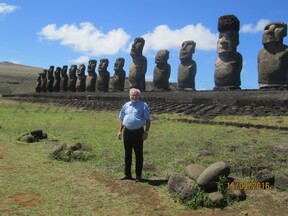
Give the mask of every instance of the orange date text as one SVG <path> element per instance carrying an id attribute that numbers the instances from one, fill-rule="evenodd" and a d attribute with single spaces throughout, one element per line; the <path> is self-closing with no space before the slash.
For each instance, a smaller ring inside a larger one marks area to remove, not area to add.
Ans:
<path id="1" fill-rule="evenodd" d="M 266 190 L 270 189 L 270 185 L 269 182 L 230 182 L 232 183 L 228 183 L 228 189 L 233 190 Z"/>

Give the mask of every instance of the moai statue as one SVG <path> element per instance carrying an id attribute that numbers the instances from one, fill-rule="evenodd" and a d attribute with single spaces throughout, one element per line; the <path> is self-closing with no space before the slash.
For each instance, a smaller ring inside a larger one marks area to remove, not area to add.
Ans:
<path id="1" fill-rule="evenodd" d="M 171 70 L 171 66 L 167 62 L 169 58 L 169 51 L 167 50 L 159 50 L 155 58 L 155 61 L 156 65 L 154 69 L 153 81 L 154 91 L 170 90 L 169 87 L 169 81 Z"/>
<path id="2" fill-rule="evenodd" d="M 89 59 L 88 70 L 88 76 L 86 78 L 86 91 L 89 92 L 95 92 L 96 88 L 96 84 L 97 74 L 95 71 L 97 65 L 97 61 L 92 59 L 90 61 Z"/>
<path id="3" fill-rule="evenodd" d="M 86 67 L 84 64 L 80 64 L 77 70 L 77 77 L 76 88 L 77 92 L 85 92 L 86 90 L 86 77 L 85 73 Z"/>
<path id="4" fill-rule="evenodd" d="M 41 73 L 39 73 L 37 77 L 37 81 L 35 91 L 39 93 L 40 91 L 41 93 L 41 83 L 42 85 L 41 78 Z"/>
<path id="5" fill-rule="evenodd" d="M 77 78 L 76 74 L 77 70 L 77 65 L 71 65 L 69 69 L 69 73 L 68 78 L 69 76 L 68 83 L 68 90 L 72 92 L 76 92 L 76 86 Z"/>
<path id="6" fill-rule="evenodd" d="M 60 86 L 60 90 L 65 92 L 68 91 L 68 77 L 67 73 L 68 67 L 67 65 L 63 65 L 62 69 L 61 70 L 61 77 Z"/>
<path id="7" fill-rule="evenodd" d="M 286 89 L 288 82 L 288 46 L 283 44 L 283 39 L 287 34 L 287 24 L 280 22 L 276 22 L 270 24 L 265 27 L 263 35 L 262 41 L 264 48 L 261 49 L 258 54 L 258 81 L 260 89 Z"/>
<path id="8" fill-rule="evenodd" d="M 145 40 L 141 37 L 137 37 L 134 41 L 134 42 L 131 49 L 130 54 L 132 58 L 132 63 L 130 64 L 129 75 L 129 87 L 132 88 L 136 88 L 142 90 L 140 91 L 145 91 L 146 89 L 146 85 L 145 76 L 147 69 L 147 61 L 146 57 L 142 55 L 142 52 L 145 44 Z"/>
<path id="9" fill-rule="evenodd" d="M 48 71 L 48 76 L 47 89 L 49 92 L 53 92 L 54 76 L 54 67 L 55 66 L 51 65 Z"/>
<path id="10" fill-rule="evenodd" d="M 191 41 L 184 41 L 181 46 L 180 55 L 180 60 L 181 62 L 178 67 L 178 89 L 181 90 L 195 90 L 195 78 L 197 70 L 197 66 L 195 61 L 192 59 L 193 55 L 195 52 L 196 43 L 194 41 L 190 40 Z"/>
<path id="11" fill-rule="evenodd" d="M 61 67 L 56 67 L 55 74 L 55 80 L 53 88 L 55 92 L 59 92 L 60 90 L 61 74 L 60 76 L 61 72 Z"/>
<path id="12" fill-rule="evenodd" d="M 215 85 L 214 90 L 233 90 L 240 89 L 241 84 L 241 80 L 240 75 L 242 68 L 242 55 L 237 51 L 237 47 L 239 44 L 239 27 L 240 23 L 237 17 L 233 15 L 227 15 L 223 16 L 220 16 L 218 20 L 218 31 L 220 32 L 217 44 L 217 48 L 218 56 L 215 63 L 214 80 Z"/>
<path id="13" fill-rule="evenodd" d="M 48 70 L 46 69 L 45 68 L 41 74 L 41 90 L 42 92 L 46 92 L 47 90 L 47 76 Z"/>
<path id="14" fill-rule="evenodd" d="M 100 91 L 107 92 L 109 91 L 109 87 L 110 73 L 107 69 L 109 65 L 109 60 L 107 59 L 101 59 L 98 68 L 99 76 L 97 77 L 96 86 L 97 90 Z"/>
<path id="15" fill-rule="evenodd" d="M 126 75 L 126 71 L 123 68 L 125 63 L 125 59 L 121 57 L 119 58 L 117 58 L 114 64 L 114 70 L 115 72 L 111 80 L 112 87 L 112 91 L 124 91 Z"/>

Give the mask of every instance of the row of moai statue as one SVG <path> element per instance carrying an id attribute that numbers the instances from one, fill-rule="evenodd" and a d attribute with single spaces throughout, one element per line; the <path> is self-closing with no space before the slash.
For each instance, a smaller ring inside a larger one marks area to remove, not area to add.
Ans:
<path id="1" fill-rule="evenodd" d="M 258 81 L 260 89 L 288 89 L 288 46 L 283 44 L 284 37 L 287 36 L 287 24 L 280 22 L 274 22 L 265 26 L 262 41 L 263 47 L 258 54 Z M 217 52 L 218 56 L 215 62 L 214 77 L 214 86 L 213 90 L 236 90 L 241 89 L 241 75 L 243 60 L 242 55 L 236 50 L 239 43 L 239 36 L 240 22 L 235 15 L 225 15 L 218 18 L 218 27 L 219 35 L 217 43 Z M 195 51 L 196 43 L 191 40 L 182 42 L 179 58 L 180 62 L 178 69 L 178 90 L 195 90 L 195 78 L 197 70 L 197 65 L 193 58 Z M 131 54 L 133 61 L 130 66 L 129 77 L 130 87 L 134 87 L 145 90 L 145 76 L 147 65 L 147 60 L 142 54 L 142 50 L 144 46 L 145 42 L 143 38 L 136 38 L 131 50 Z M 169 81 L 171 68 L 167 61 L 169 57 L 169 50 L 160 50 L 155 57 L 155 61 L 156 65 L 154 69 L 153 80 L 154 90 L 169 90 Z"/>
<path id="2" fill-rule="evenodd" d="M 263 47 L 258 54 L 258 81 L 260 89 L 287 89 L 288 85 L 288 47 L 282 43 L 284 38 L 287 34 L 287 24 L 280 22 L 274 22 L 265 27 L 262 40 Z M 218 56 L 215 62 L 214 77 L 215 90 L 234 90 L 241 89 L 241 75 L 243 60 L 242 55 L 236 50 L 239 43 L 239 34 L 240 22 L 235 15 L 225 15 L 218 18 L 218 25 L 219 37 L 217 43 L 217 50 Z M 180 63 L 178 67 L 178 90 L 195 90 L 195 78 L 197 70 L 197 65 L 193 58 L 195 51 L 196 44 L 193 40 L 183 41 L 181 46 L 179 58 L 180 58 Z M 147 90 L 145 77 L 147 69 L 147 59 L 142 53 L 146 41 L 141 37 L 134 39 L 130 52 L 132 59 L 130 66 L 128 79 L 130 88 L 137 88 L 143 91 Z M 169 51 L 164 49 L 159 51 L 156 55 L 155 60 L 156 65 L 153 72 L 153 90 L 158 90 L 163 91 L 170 90 L 169 85 L 169 80 L 171 71 L 171 67 L 168 62 L 169 56 Z M 96 60 L 89 61 L 88 72 L 88 76 L 86 79 L 86 91 L 94 91 L 91 79 L 93 77 L 96 82 L 97 90 L 102 91 L 108 91 L 110 73 L 106 70 L 109 63 L 108 59 L 101 59 L 98 69 L 99 73 L 99 80 L 94 70 L 96 66 Z M 72 80 L 68 84 L 68 90 L 73 91 L 85 91 L 84 77 L 85 67 L 83 64 L 78 68 L 73 64 L 69 70 L 69 80 Z M 125 73 L 123 69 L 125 59 L 119 57 L 114 64 L 115 75 L 112 78 L 112 91 L 124 91 Z M 53 89 L 57 91 L 59 88 L 56 80 L 54 87 L 47 83 L 47 91 Z M 65 74 L 65 69 L 56 68 L 55 77 L 57 77 L 56 72 L 60 70 Z M 76 87 L 71 87 L 74 79 L 76 83 Z M 79 78 L 76 80 L 76 70 Z M 49 68 L 48 73 L 48 81 L 49 77 Z"/>
<path id="3" fill-rule="evenodd" d="M 130 88 L 137 88 L 143 91 L 147 90 L 146 89 L 146 83 L 145 76 L 147 68 L 147 59 L 142 53 L 145 44 L 145 40 L 141 36 L 135 39 L 131 49 L 130 54 L 132 58 L 132 62 L 129 69 L 129 75 L 128 79 Z M 182 43 L 180 54 L 180 60 L 181 62 L 178 69 L 178 90 L 187 89 L 195 90 L 196 62 L 192 58 L 193 54 L 195 51 L 196 43 L 193 41 L 186 41 Z M 164 49 L 158 51 L 156 55 L 155 60 L 156 65 L 153 72 L 153 87 L 152 91 L 166 91 L 171 90 L 169 86 L 169 80 L 171 72 L 171 67 L 168 62 L 169 56 L 169 51 Z"/>
<path id="4" fill-rule="evenodd" d="M 36 92 L 47 92 L 45 91 L 54 92 L 66 91 L 75 92 L 90 92 L 101 91 L 105 92 L 109 91 L 109 82 L 111 81 L 113 91 L 124 91 L 125 80 L 126 78 L 126 73 L 123 67 L 124 67 L 125 59 L 120 57 L 121 58 L 117 58 L 114 64 L 114 70 L 115 72 L 113 76 L 110 81 L 110 73 L 107 69 L 109 64 L 109 60 L 105 58 L 106 59 L 101 59 L 98 68 L 98 76 L 95 70 L 97 65 L 97 60 L 91 59 L 88 63 L 88 70 L 87 68 L 88 75 L 85 74 L 86 67 L 84 64 L 80 64 L 78 68 L 77 65 L 71 65 L 68 72 L 68 68 L 67 64 L 62 67 L 56 67 L 55 72 L 52 64 L 49 69 L 44 69 L 42 73 L 39 73 L 36 88 Z"/>

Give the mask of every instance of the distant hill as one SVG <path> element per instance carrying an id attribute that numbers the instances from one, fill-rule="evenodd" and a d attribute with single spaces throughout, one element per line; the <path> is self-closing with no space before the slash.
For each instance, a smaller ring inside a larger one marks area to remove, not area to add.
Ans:
<path id="1" fill-rule="evenodd" d="M 18 64 L 13 63 L 5 61 L 4 62 L 0 62 L 0 95 L 3 94 L 25 93 L 27 93 L 35 92 L 35 90 L 36 82 L 38 74 L 39 73 L 43 71 L 43 68 L 36 67 Z"/>

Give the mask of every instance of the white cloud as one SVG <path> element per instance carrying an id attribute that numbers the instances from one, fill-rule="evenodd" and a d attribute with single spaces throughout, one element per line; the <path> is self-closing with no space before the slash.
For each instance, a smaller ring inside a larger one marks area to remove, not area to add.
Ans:
<path id="1" fill-rule="evenodd" d="M 216 46 L 218 37 L 218 33 L 212 33 L 209 28 L 207 28 L 200 23 L 196 25 L 187 25 L 180 29 L 176 29 L 172 30 L 166 25 L 160 25 L 155 28 L 152 33 L 148 33 L 142 36 L 145 40 L 144 52 L 151 51 L 149 50 L 157 51 L 161 49 L 172 49 L 179 50 L 183 42 L 187 40 L 192 40 L 196 42 L 196 49 L 207 51 L 214 50 L 216 49 Z"/>
<path id="2" fill-rule="evenodd" d="M 89 56 L 82 56 L 78 57 L 79 58 L 69 60 L 70 63 L 75 64 L 87 64 L 89 62 L 90 58 Z"/>
<path id="3" fill-rule="evenodd" d="M 66 24 L 58 28 L 55 24 L 50 24 L 42 28 L 42 30 L 38 34 L 42 39 L 53 40 L 59 40 L 60 44 L 71 47 L 75 50 L 83 53 L 90 56 L 108 55 L 112 55 L 117 53 L 121 50 L 125 50 L 127 44 L 130 37 L 122 28 L 114 29 L 105 34 L 98 29 L 94 27 L 92 23 L 88 22 L 80 23 L 79 27 L 73 24 L 70 25 Z"/>
<path id="4" fill-rule="evenodd" d="M 266 19 L 261 19 L 261 21 L 260 19 L 254 27 L 252 24 L 244 24 L 241 29 L 240 32 L 247 33 L 255 33 L 264 31 L 265 26 L 269 24 L 270 22 L 270 20 Z"/>
<path id="5" fill-rule="evenodd" d="M 68 46 L 82 53 L 86 56 L 115 55 L 120 51 L 130 52 L 132 41 L 128 46 L 131 36 L 122 29 L 120 28 L 112 30 L 105 34 L 100 30 L 93 26 L 93 24 L 89 22 L 84 22 L 77 26 L 73 24 L 70 25 L 66 24 L 58 28 L 55 23 L 44 26 L 38 34 L 42 39 L 59 41 L 61 45 Z M 183 42 L 187 40 L 194 40 L 196 43 L 196 49 L 207 51 L 216 50 L 217 41 L 218 37 L 218 33 L 212 33 L 209 28 L 205 27 L 200 23 L 196 25 L 188 25 L 181 28 L 172 30 L 166 25 L 160 25 L 154 28 L 154 30 L 143 35 L 142 36 L 145 40 L 144 52 L 154 51 L 158 51 L 161 49 L 172 49 L 179 51 Z"/>
<path id="6" fill-rule="evenodd" d="M 9 5 L 5 3 L 0 3 L 0 14 L 4 14 L 3 15 L 11 13 L 18 9 L 20 9 L 20 7 L 13 5 Z"/>

